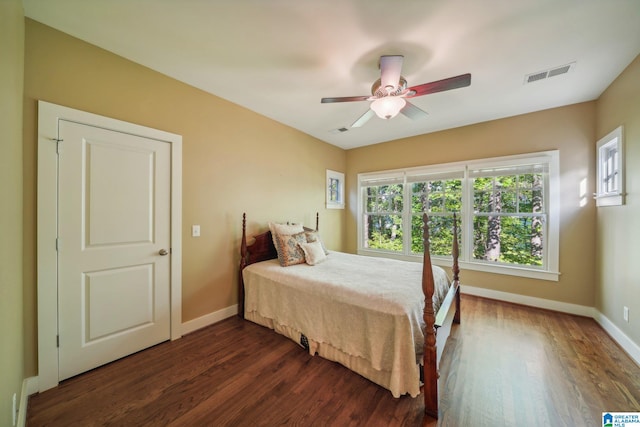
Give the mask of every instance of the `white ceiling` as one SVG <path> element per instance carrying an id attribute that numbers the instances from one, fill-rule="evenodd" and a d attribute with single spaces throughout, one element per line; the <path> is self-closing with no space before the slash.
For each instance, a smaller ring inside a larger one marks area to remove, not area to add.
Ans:
<path id="1" fill-rule="evenodd" d="M 640 0 L 626 0 L 234 0 L 23 0 L 26 16 L 249 109 L 329 143 L 346 149 L 596 99 L 640 52 Z M 350 125 L 368 109 L 368 102 L 320 104 L 320 98 L 370 94 L 371 85 L 379 76 L 377 62 L 381 54 L 404 54 L 403 75 L 412 86 L 470 72 L 473 79 L 469 87 L 414 98 L 410 101 L 430 114 L 417 122 L 400 115 L 387 121 L 374 117 L 363 127 L 336 134 L 329 131 Z M 525 75 L 575 62 L 572 72 L 524 85 Z"/>

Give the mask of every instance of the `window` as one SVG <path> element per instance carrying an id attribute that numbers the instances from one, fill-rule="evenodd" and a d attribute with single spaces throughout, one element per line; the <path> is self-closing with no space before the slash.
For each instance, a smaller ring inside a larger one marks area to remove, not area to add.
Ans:
<path id="1" fill-rule="evenodd" d="M 362 254 L 420 260 L 423 249 L 422 237 L 423 213 L 427 213 L 429 218 L 431 255 L 435 263 L 448 265 L 453 240 L 452 229 L 454 212 L 458 215 L 460 230 L 460 261 L 464 268 L 552 280 L 558 280 L 558 254 L 559 156 L 557 150 L 548 152 L 373 173 L 358 175 L 360 200 L 358 250 Z"/>
<path id="2" fill-rule="evenodd" d="M 622 138 L 623 130 L 622 126 L 620 126 L 597 142 L 597 182 L 595 198 L 597 206 L 611 206 L 624 204 L 624 198 L 623 149 Z"/>
<path id="3" fill-rule="evenodd" d="M 453 239 L 453 212 L 460 213 L 462 204 L 462 174 L 450 173 L 444 176 L 435 175 L 429 176 L 413 176 L 407 179 L 411 182 L 412 201 L 411 222 L 412 226 L 411 243 L 411 253 L 419 255 L 423 254 L 423 213 L 428 212 L 430 224 L 430 246 L 432 255 L 450 256 Z"/>
<path id="4" fill-rule="evenodd" d="M 470 170 L 471 186 L 473 193 L 473 260 L 496 262 L 529 267 L 543 266 L 544 230 L 548 215 L 546 210 L 544 178 L 548 171 L 547 164 L 538 164 Z"/>
<path id="5" fill-rule="evenodd" d="M 385 185 L 369 187 L 367 197 L 367 222 L 365 226 L 368 235 L 367 244 L 368 247 L 396 251 L 403 251 L 402 240 L 403 233 L 402 224 L 402 207 L 403 203 L 402 190 L 402 184 L 399 185 Z"/>
<path id="6" fill-rule="evenodd" d="M 329 209 L 343 209 L 345 205 L 344 200 L 344 175 L 343 173 L 330 170 L 326 170 L 326 207 Z"/>

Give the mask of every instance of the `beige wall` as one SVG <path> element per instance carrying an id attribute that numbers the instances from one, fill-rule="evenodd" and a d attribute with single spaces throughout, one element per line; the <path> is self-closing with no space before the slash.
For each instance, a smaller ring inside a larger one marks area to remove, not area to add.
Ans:
<path id="1" fill-rule="evenodd" d="M 637 258 L 640 253 L 640 167 L 640 79 L 640 55 L 627 68 L 609 87 L 597 101 L 597 139 L 601 138 L 620 125 L 624 125 L 624 146 L 626 153 L 626 204 L 621 206 L 597 208 L 597 234 L 598 247 L 596 260 L 597 272 L 595 305 L 597 309 L 609 319 L 640 347 L 640 263 Z M 629 323 L 623 321 L 623 308 L 626 304 L 629 309 Z"/>
<path id="2" fill-rule="evenodd" d="M 595 210 L 593 200 L 589 200 L 586 206 L 580 207 L 579 184 L 585 177 L 592 188 L 594 175 L 595 101 L 458 128 L 347 151 L 347 176 L 349 208 L 347 214 L 345 248 L 349 251 L 356 251 L 356 197 L 358 173 L 533 152 L 556 149 L 560 150 L 561 192 L 560 278 L 558 282 L 523 278 L 466 270 L 461 273 L 462 284 L 587 306 L 592 306 L 594 302 Z"/>
<path id="3" fill-rule="evenodd" d="M 24 372 L 23 364 L 24 354 L 22 252 L 23 229 L 22 212 L 22 102 L 23 80 L 24 17 L 21 0 L 1 0 L 0 6 L 0 127 L 2 134 L 0 161 L 0 426 L 12 426 L 12 398 L 14 393 L 19 401 Z"/>
<path id="4" fill-rule="evenodd" d="M 33 21 L 26 19 L 24 108 L 25 186 L 25 279 L 28 357 L 25 363 L 28 376 L 36 374 L 36 296 L 35 292 L 36 150 L 37 100 L 42 100 L 183 135 L 183 321 L 188 321 L 230 306 L 237 302 L 236 283 L 242 212 L 247 212 L 249 233 L 264 231 L 268 220 L 293 220 L 314 224 L 316 211 L 320 211 L 322 236 L 329 248 L 341 250 L 344 211 L 325 210 L 325 169 L 345 171 L 346 159 L 344 151 L 235 105 Z M 201 238 L 191 238 L 191 224 L 201 225 Z"/>

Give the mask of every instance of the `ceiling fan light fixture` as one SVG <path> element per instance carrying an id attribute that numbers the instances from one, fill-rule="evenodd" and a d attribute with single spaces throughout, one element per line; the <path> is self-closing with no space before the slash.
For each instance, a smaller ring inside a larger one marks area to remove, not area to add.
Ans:
<path id="1" fill-rule="evenodd" d="M 401 75 L 401 71 L 403 59 L 403 55 L 382 55 L 379 62 L 380 78 L 375 81 L 371 88 L 371 96 L 354 96 L 321 98 L 321 103 L 333 103 L 363 101 L 371 101 L 370 108 L 351 125 L 352 129 L 361 127 L 375 115 L 385 120 L 393 118 L 400 113 L 412 120 L 416 120 L 425 117 L 427 113 L 405 99 L 469 86 L 471 82 L 471 77 L 469 73 L 409 87 L 405 78 Z"/>
<path id="2" fill-rule="evenodd" d="M 395 117 L 406 104 L 405 99 L 401 97 L 391 96 L 387 96 L 385 97 L 376 99 L 372 102 L 370 107 L 376 114 L 376 115 L 382 119 L 389 119 Z"/>

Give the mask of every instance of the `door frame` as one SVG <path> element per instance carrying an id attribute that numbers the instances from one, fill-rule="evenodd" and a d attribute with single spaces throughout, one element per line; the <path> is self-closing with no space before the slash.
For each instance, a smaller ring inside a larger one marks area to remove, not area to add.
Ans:
<path id="1" fill-rule="evenodd" d="M 182 200 L 182 136 L 175 134 L 38 100 L 38 154 L 37 177 L 37 294 L 38 376 L 38 391 L 42 391 L 58 386 L 58 268 L 57 264 L 58 182 L 58 120 L 65 120 L 167 142 L 171 145 L 170 228 L 171 249 L 170 270 L 170 337 L 172 341 L 182 336 L 182 288 L 181 279 L 182 261 L 181 246 Z"/>

